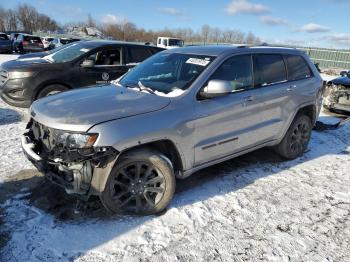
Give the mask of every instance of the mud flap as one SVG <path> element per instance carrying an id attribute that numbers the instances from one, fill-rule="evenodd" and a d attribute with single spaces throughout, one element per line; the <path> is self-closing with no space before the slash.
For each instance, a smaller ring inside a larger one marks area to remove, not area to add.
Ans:
<path id="1" fill-rule="evenodd" d="M 313 130 L 319 131 L 330 130 L 334 130 L 339 128 L 350 122 L 350 117 L 343 119 L 338 122 L 339 123 L 333 124 L 327 124 L 320 121 L 316 121 L 316 123 L 314 127 L 313 126 Z"/>

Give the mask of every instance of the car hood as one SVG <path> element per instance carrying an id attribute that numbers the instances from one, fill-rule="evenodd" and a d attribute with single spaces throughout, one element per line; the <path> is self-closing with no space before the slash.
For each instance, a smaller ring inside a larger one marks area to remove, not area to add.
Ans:
<path id="1" fill-rule="evenodd" d="M 69 91 L 41 99 L 33 103 L 30 112 L 32 118 L 36 121 L 44 125 L 52 128 L 64 130 L 85 132 L 93 126 L 102 122 L 128 117 L 160 110 L 170 104 L 170 98 L 159 96 L 112 85 L 107 86 L 101 86 Z"/>
<path id="2" fill-rule="evenodd" d="M 40 52 L 32 53 L 24 54 L 18 57 L 17 60 L 20 60 L 30 58 L 34 58 L 39 59 L 47 55 L 49 55 L 49 52 L 47 51 L 43 51 L 45 52 Z"/>
<path id="3" fill-rule="evenodd" d="M 331 80 L 330 82 L 334 83 L 332 84 L 341 85 L 350 86 L 350 78 L 346 76 L 342 77 L 341 77 Z"/>
<path id="4" fill-rule="evenodd" d="M 32 68 L 40 67 L 43 65 L 47 66 L 48 64 L 52 64 L 47 60 L 43 59 L 39 57 L 32 57 L 28 58 L 24 58 L 20 59 L 12 60 L 6 62 L 1 65 L 3 69 L 7 70 L 16 69 L 29 68 L 34 69 Z"/>

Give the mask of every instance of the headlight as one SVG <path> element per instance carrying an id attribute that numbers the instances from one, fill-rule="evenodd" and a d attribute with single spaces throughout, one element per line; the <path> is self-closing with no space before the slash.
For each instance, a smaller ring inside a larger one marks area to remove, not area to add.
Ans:
<path id="1" fill-rule="evenodd" d="M 27 78 L 32 76 L 37 72 L 29 72 L 31 71 L 25 72 L 17 71 L 13 71 L 8 73 L 8 78 L 10 79 L 14 79 Z"/>
<path id="2" fill-rule="evenodd" d="M 70 148 L 89 148 L 93 146 L 97 139 L 98 135 L 99 134 L 87 134 L 69 133 L 65 132 L 57 131 L 55 135 L 56 143 L 63 144 L 61 145 L 66 146 Z"/>

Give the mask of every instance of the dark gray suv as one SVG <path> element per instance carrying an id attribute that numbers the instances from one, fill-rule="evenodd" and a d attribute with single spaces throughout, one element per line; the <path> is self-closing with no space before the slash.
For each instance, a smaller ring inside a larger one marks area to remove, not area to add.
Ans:
<path id="1" fill-rule="evenodd" d="M 84 196 L 99 195 L 105 207 L 112 212 L 142 214 L 151 214 L 164 210 L 174 195 L 176 178 L 184 178 L 203 168 L 266 146 L 274 147 L 278 153 L 287 159 L 293 159 L 302 155 L 308 145 L 312 128 L 319 113 L 322 100 L 321 92 L 323 82 L 316 68 L 305 54 L 295 49 L 258 47 L 206 46 L 172 49 L 156 54 L 133 69 L 112 85 L 103 87 L 75 90 L 47 97 L 34 102 L 31 108 L 31 119 L 22 140 L 22 147 L 28 158 L 52 181 L 64 187 L 67 192 Z"/>

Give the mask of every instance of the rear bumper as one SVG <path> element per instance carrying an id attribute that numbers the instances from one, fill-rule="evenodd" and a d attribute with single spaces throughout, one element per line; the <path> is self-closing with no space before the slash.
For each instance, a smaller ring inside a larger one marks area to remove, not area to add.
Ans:
<path id="1" fill-rule="evenodd" d="M 45 51 L 44 48 L 45 47 L 29 47 L 23 46 L 23 51 L 28 52 L 41 52 Z"/>
<path id="2" fill-rule="evenodd" d="M 5 46 L 3 45 L 1 46 L 0 47 L 0 52 L 10 52 L 11 51 L 12 53 L 12 45 Z"/>

